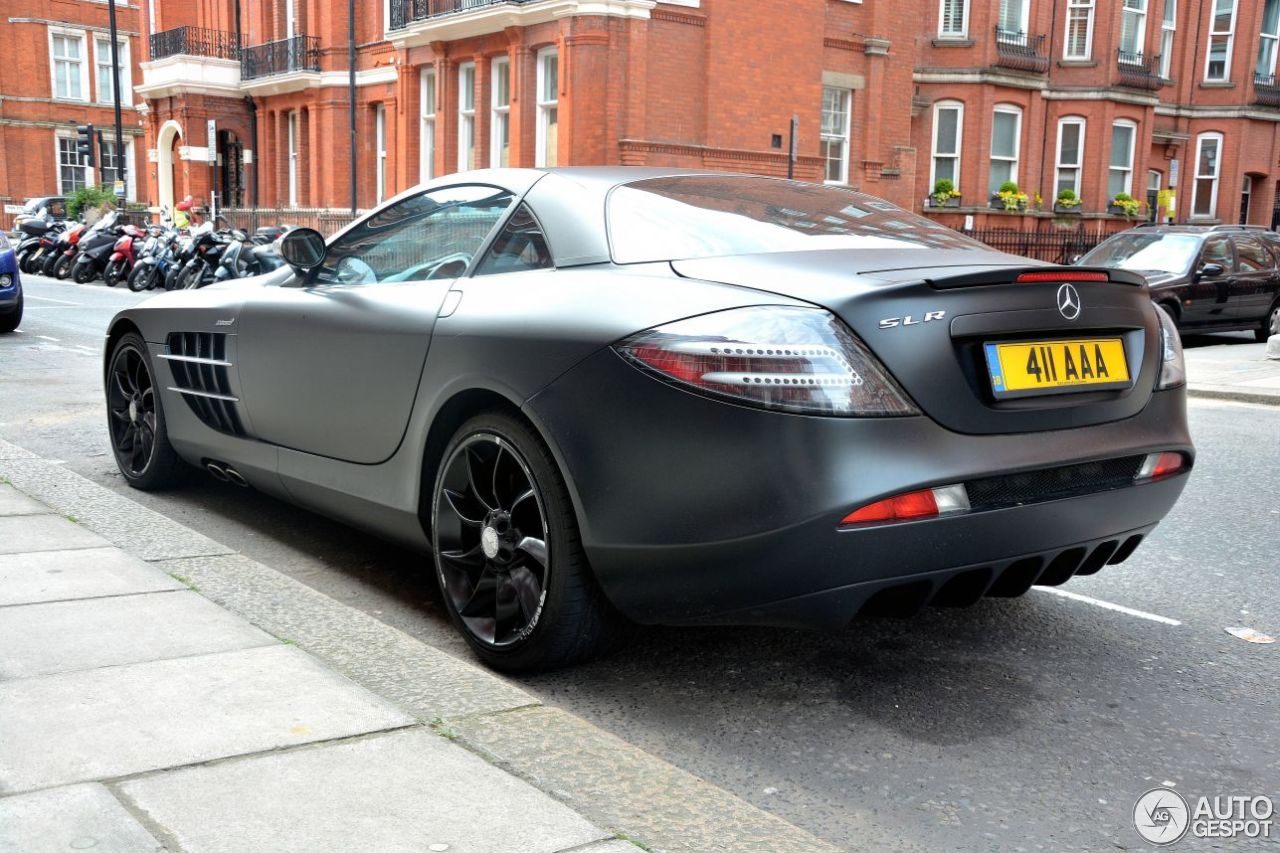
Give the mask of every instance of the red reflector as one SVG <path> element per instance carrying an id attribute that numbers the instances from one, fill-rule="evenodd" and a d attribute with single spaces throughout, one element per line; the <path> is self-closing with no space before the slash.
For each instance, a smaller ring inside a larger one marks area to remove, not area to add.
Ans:
<path id="1" fill-rule="evenodd" d="M 1154 479 L 1175 474 L 1183 468 L 1184 464 L 1184 460 L 1182 454 L 1175 452 L 1161 452 L 1153 469 L 1150 477 Z"/>
<path id="2" fill-rule="evenodd" d="M 907 519 L 938 515 L 938 506 L 932 489 L 925 489 L 888 498 L 863 507 L 851 513 L 843 519 L 842 524 L 847 524 Z"/>
<path id="3" fill-rule="evenodd" d="M 1087 281 L 1092 282 L 1106 282 L 1110 280 L 1108 274 L 1103 272 L 1074 272 L 1055 271 L 1051 272 L 1032 272 L 1020 274 L 1015 281 L 1018 283 Z"/>

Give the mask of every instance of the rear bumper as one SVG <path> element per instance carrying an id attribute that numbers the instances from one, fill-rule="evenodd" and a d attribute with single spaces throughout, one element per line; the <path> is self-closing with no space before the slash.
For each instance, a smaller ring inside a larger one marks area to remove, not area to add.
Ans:
<path id="1" fill-rule="evenodd" d="M 607 350 L 590 358 L 529 402 L 528 413 L 550 437 L 576 503 L 583 542 L 603 590 L 630 617 L 641 622 L 704 623 L 704 621 L 833 627 L 849 622 L 875 593 L 914 584 L 916 603 L 1006 593 L 1034 582 L 1060 582 L 1082 567 L 1096 570 L 1134 537 L 1144 535 L 1169 512 L 1188 475 L 1074 497 L 923 520 L 838 530 L 841 519 L 855 508 L 891 495 L 986 476 L 1176 449 L 1193 458 L 1182 390 L 1157 393 L 1138 415 L 1114 423 L 1032 434 L 966 435 L 945 429 L 924 416 L 896 420 L 802 417 L 743 408 L 690 394 L 644 376 Z"/>

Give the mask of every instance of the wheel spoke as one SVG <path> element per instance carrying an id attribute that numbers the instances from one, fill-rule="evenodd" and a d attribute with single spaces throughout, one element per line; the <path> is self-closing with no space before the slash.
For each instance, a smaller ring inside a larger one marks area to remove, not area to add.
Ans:
<path id="1" fill-rule="evenodd" d="M 495 593 L 495 640 L 500 640 L 521 628 L 521 606 L 516 588 L 509 577 L 504 577 L 499 583 Z"/>
<path id="2" fill-rule="evenodd" d="M 117 409 L 113 408 L 109 410 L 112 417 L 122 422 L 128 423 L 129 421 L 127 408 Z"/>
<path id="3" fill-rule="evenodd" d="M 516 497 L 512 503 L 511 511 L 514 512 L 515 508 L 528 499 L 533 498 L 535 494 L 534 490 L 531 488 Z"/>
<path id="4" fill-rule="evenodd" d="M 522 566 L 510 571 L 510 584 L 514 588 L 523 615 L 526 621 L 534 617 L 541 602 L 542 587 L 536 575 L 527 566 Z"/>
<path id="5" fill-rule="evenodd" d="M 495 504 L 485 500 L 485 496 L 480 493 L 480 483 L 485 482 L 481 472 L 482 461 L 472 447 L 468 447 L 465 452 L 471 493 L 484 507 L 486 511 L 492 511 L 496 509 Z"/>
<path id="6" fill-rule="evenodd" d="M 441 551 L 440 556 L 451 563 L 466 568 L 474 568 L 484 562 L 479 558 L 482 550 L 478 543 L 477 545 L 465 551 L 458 550 L 450 551 Z"/>
<path id="7" fill-rule="evenodd" d="M 466 501 L 465 495 L 446 487 L 442 491 L 443 496 L 451 509 L 458 519 L 465 524 L 472 526 L 480 526 L 484 522 L 480 519 L 473 518 L 461 507 Z"/>
<path id="8" fill-rule="evenodd" d="M 535 561 L 545 569 L 547 566 L 547 549 L 545 540 L 525 536 L 517 543 L 516 548 L 532 557 Z"/>
<path id="9" fill-rule="evenodd" d="M 124 385 L 127 375 L 122 366 L 113 371 L 113 379 L 119 394 L 127 400 L 132 396 L 132 392 Z"/>
<path id="10" fill-rule="evenodd" d="M 464 617 L 477 617 L 488 616 L 494 613 L 495 607 L 498 581 L 495 573 L 487 565 L 473 588 L 467 602 L 459 609 L 459 614 Z"/>

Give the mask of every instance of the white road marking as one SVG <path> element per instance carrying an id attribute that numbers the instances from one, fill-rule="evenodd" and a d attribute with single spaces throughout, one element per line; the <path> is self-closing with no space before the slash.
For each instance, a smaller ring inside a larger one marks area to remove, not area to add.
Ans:
<path id="1" fill-rule="evenodd" d="M 49 302 L 70 306 L 79 306 L 81 303 L 39 296 L 27 293 L 23 296 L 26 299 Z"/>
<path id="2" fill-rule="evenodd" d="M 56 343 L 60 343 L 60 339 L 59 339 L 45 335 L 36 335 L 36 337 L 40 339 L 45 340 Z"/>
<path id="3" fill-rule="evenodd" d="M 1181 622 L 1177 620 L 1076 593 L 1054 587 L 1036 586 L 1036 590 L 1092 605 L 1128 615 L 1172 626 L 1181 626 Z"/>

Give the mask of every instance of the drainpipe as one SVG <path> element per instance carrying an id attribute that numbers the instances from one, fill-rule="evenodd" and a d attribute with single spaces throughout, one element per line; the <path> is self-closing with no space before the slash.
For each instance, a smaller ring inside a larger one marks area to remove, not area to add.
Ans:
<path id="1" fill-rule="evenodd" d="M 349 158 L 350 180 L 350 198 L 351 214 L 353 218 L 357 215 L 357 179 L 356 175 L 357 159 L 356 146 L 357 142 L 356 89 L 356 41 L 355 18 L 355 0 L 348 0 L 348 56 L 349 70 L 348 77 L 349 99 Z"/>
<path id="2" fill-rule="evenodd" d="M 246 95 L 244 101 L 249 113 L 250 137 L 253 148 L 253 159 L 250 165 L 252 193 L 252 204 L 247 206 L 256 207 L 259 203 L 259 158 L 261 153 L 258 142 L 258 133 L 256 111 L 256 107 L 253 97 Z"/>

